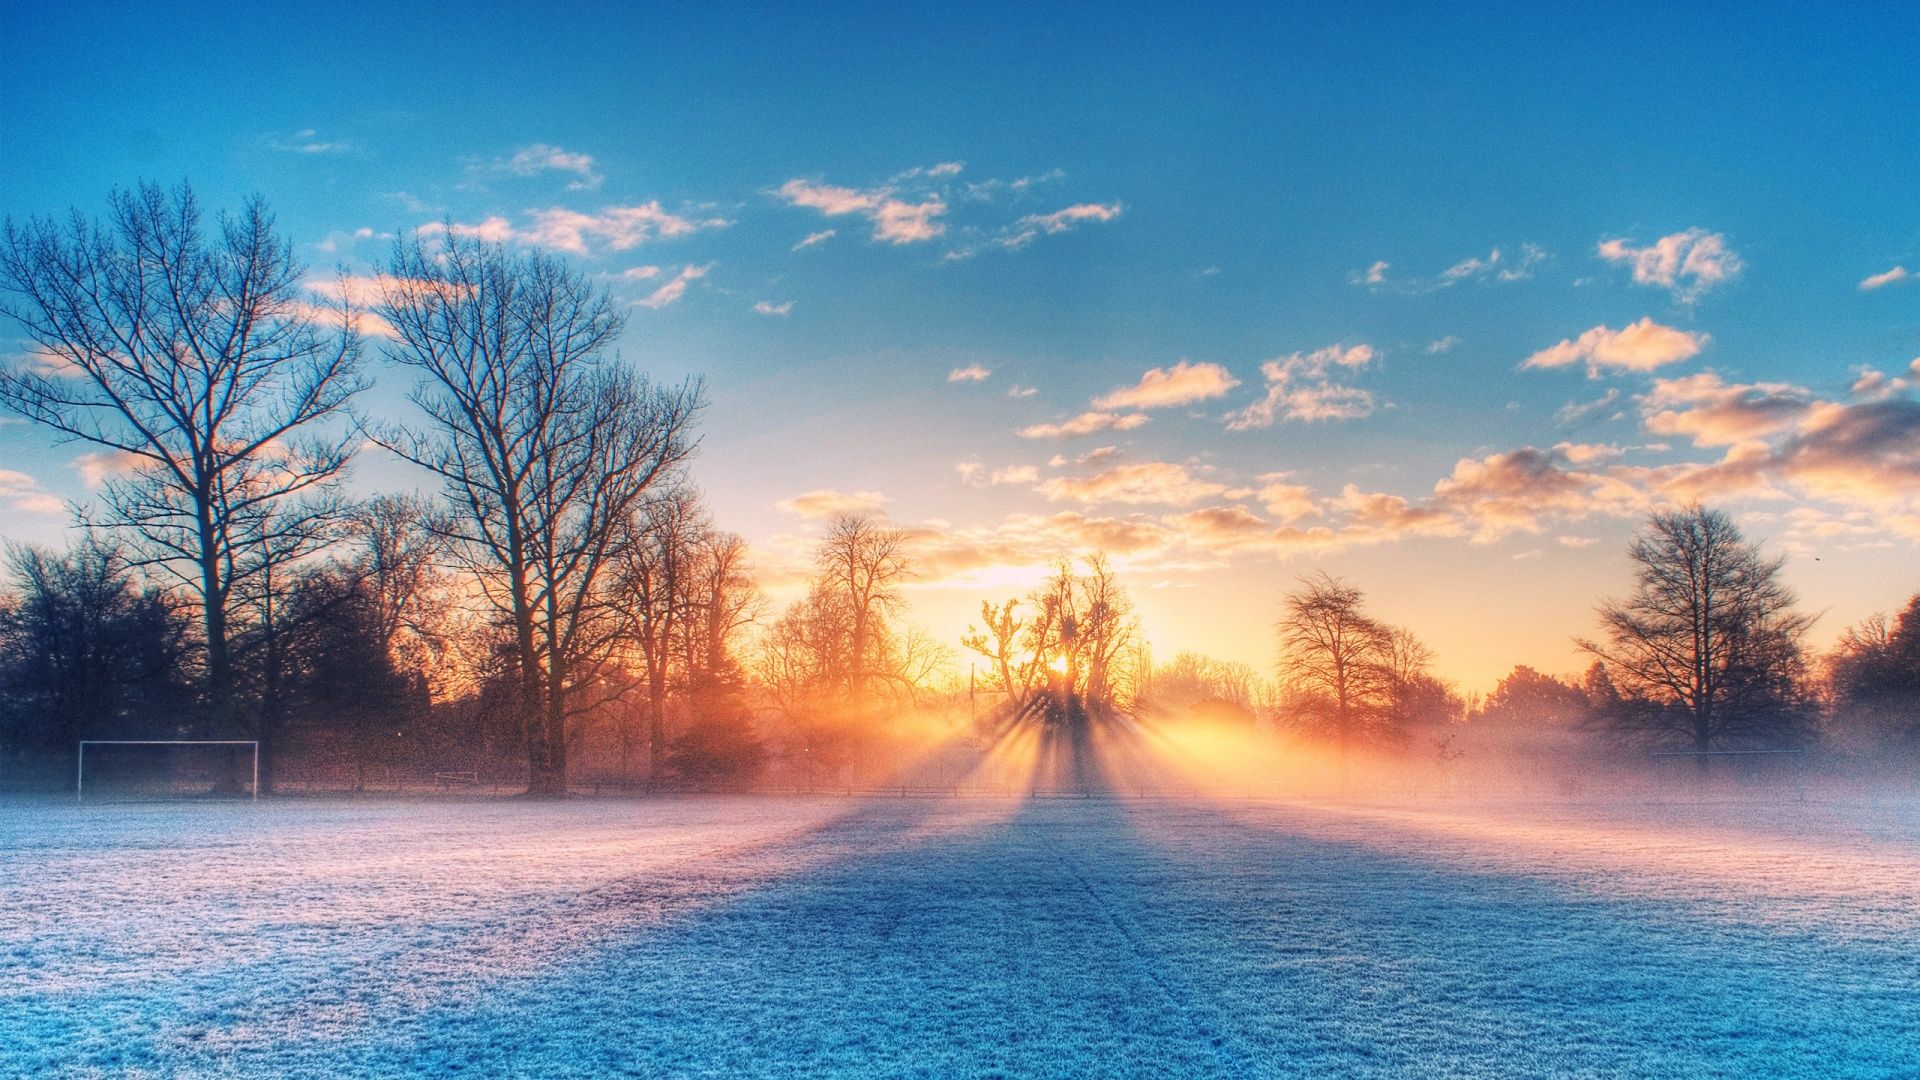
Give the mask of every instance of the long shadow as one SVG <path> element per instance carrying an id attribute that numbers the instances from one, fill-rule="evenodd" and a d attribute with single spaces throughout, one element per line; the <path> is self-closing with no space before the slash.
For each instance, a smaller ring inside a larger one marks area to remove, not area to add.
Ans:
<path id="1" fill-rule="evenodd" d="M 1203 802 L 1096 797 L 1021 802 L 1010 816 L 971 829 L 939 830 L 942 803 L 876 799 L 819 834 L 821 856 L 771 878 L 748 854 L 733 879 L 688 867 L 686 879 L 626 882 L 594 893 L 595 931 L 527 969 L 476 973 L 474 983 L 320 1039 L 285 1030 L 269 1042 L 167 1061 L 179 1070 L 291 1075 L 472 1072 L 481 1075 L 1524 1075 L 1904 1075 L 1920 1069 L 1906 1032 L 1920 1028 L 1920 970 L 1909 942 L 1890 933 L 1841 938 L 1733 923 L 1693 902 L 1598 895 L 1539 877 L 1450 867 L 1423 854 L 1307 835 L 1279 810 L 1262 822 Z M 1084 778 L 1111 788 L 1133 736 L 1091 735 Z"/>
<path id="2" fill-rule="evenodd" d="M 708 907 L 778 885 L 782 876 L 818 872 L 872 852 L 911 848 L 935 820 L 991 805 L 914 800 L 855 800 L 831 815 L 762 838 L 726 845 L 707 860 L 669 865 L 579 890 L 547 890 L 529 895 L 524 908 L 503 911 L 491 899 L 471 909 L 447 906 L 454 897 L 425 893 L 419 913 L 404 926 L 331 927 L 320 940 L 306 930 L 302 911 L 265 912 L 271 935 L 292 938 L 283 950 L 253 950 L 260 958 L 202 971 L 143 970 L 136 979 L 117 978 L 108 970 L 78 990 L 36 993 L 33 980 L 0 979 L 0 1044 L 0 1075 L 139 1070 L 166 1073 L 223 1071 L 239 1060 L 251 1062 L 243 1074 L 275 1074 L 321 1062 L 385 1022 L 406 1025 L 408 1014 L 459 1005 L 497 982 L 536 979 L 652 927 L 673 925 Z M 92 957 L 55 956 L 62 965 L 97 963 Z M 375 935 L 356 944 L 354 934 Z"/>
<path id="3" fill-rule="evenodd" d="M 1650 899 L 1607 894 L 1528 874 L 1447 867 L 1417 849 L 1394 855 L 1370 844 L 1316 838 L 1286 829 L 1286 819 L 1256 827 L 1240 813 L 1196 803 L 1127 803 L 1133 836 L 1156 851 L 1135 853 L 1168 878 L 1141 877 L 1115 885 L 1115 903 L 1136 912 L 1142 934 L 1161 942 L 1175 976 L 1208 988 L 1228 1031 L 1264 1069 L 1383 1075 L 1905 1075 L 1920 1070 L 1920 1048 L 1907 1033 L 1920 1029 L 1920 960 L 1910 944 L 1920 918 L 1823 930 L 1765 924 L 1765 899 L 1757 897 L 1750 920 L 1729 919 L 1725 898 Z"/>

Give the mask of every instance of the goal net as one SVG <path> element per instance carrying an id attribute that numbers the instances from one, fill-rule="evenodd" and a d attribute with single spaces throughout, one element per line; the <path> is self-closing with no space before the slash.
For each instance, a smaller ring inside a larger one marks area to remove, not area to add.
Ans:
<path id="1" fill-rule="evenodd" d="M 79 742 L 75 778 L 77 799 L 257 798 L 259 782 L 259 746 L 256 740 L 84 740 Z"/>

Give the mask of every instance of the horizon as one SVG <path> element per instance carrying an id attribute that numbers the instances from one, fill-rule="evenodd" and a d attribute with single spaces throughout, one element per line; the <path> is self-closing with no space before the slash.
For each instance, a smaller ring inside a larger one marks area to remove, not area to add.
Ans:
<path id="1" fill-rule="evenodd" d="M 149 26 L 160 15 L 14 9 L 0 84 L 10 107 L 0 208 L 9 218 L 101 212 L 111 187 L 190 178 L 210 212 L 264 195 L 323 300 L 335 273 L 372 274 L 394 240 L 440 224 L 564 258 L 605 280 L 632 316 L 620 352 L 656 380 L 704 376 L 712 393 L 693 470 L 721 526 L 747 537 L 761 582 L 783 603 L 832 511 L 868 510 L 919 536 L 911 616 L 954 647 L 982 603 L 1025 594 L 1058 555 L 1101 549 L 1113 556 L 1158 659 L 1189 649 L 1272 672 L 1280 601 L 1299 575 L 1324 569 L 1363 588 L 1373 614 L 1416 631 L 1462 690 L 1484 692 L 1516 664 L 1571 675 L 1597 602 L 1630 586 L 1626 542 L 1654 505 L 1700 498 L 1787 559 L 1784 577 L 1819 620 L 1813 647 L 1920 590 L 1920 226 L 1909 178 L 1920 174 L 1920 140 L 1896 138 L 1920 112 L 1920 86 L 1898 32 L 1869 41 L 1812 13 L 1767 13 L 1727 39 L 1710 12 L 1490 25 L 1469 14 L 1387 25 L 1346 7 L 1211 19 L 1134 12 L 1089 22 L 1042 12 L 652 17 L 638 58 L 612 30 L 562 41 L 502 22 L 426 29 L 424 13 L 362 12 L 353 41 L 291 14 Z M 113 463 L 15 419 L 0 426 L 5 540 L 64 544 L 67 500 L 85 501 Z M 357 492 L 429 487 L 389 456 L 369 450 L 355 464 Z M 396 411 L 409 376 L 377 360 L 368 411 Z M 1680 41 L 1684 67 L 1647 79 L 1622 63 Z M 154 41 L 223 57 L 182 81 Z M 20 363 L 28 350 L 10 326 L 0 354 Z"/>

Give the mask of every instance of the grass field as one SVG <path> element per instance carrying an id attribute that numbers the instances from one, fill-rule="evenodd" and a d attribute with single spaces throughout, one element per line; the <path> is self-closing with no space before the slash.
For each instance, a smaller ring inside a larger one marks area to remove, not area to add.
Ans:
<path id="1" fill-rule="evenodd" d="M 252 804 L 0 804 L 0 1071 L 20 1075 L 1082 1075 L 1331 1075 L 1912 1076 L 1920 1065 L 1920 809 L 1912 799 L 1648 804 L 1450 803 L 1409 806 L 1251 801 L 693 798 L 658 801 L 270 801 Z"/>

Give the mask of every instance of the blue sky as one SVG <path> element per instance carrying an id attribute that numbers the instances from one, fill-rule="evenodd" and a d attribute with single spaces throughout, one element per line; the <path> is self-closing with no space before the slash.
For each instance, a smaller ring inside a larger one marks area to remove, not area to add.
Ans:
<path id="1" fill-rule="evenodd" d="M 317 278 L 371 271 L 394 235 L 440 220 L 567 253 L 635 306 L 622 355 L 660 377 L 702 373 L 714 392 L 698 474 L 723 522 L 756 542 L 770 583 L 786 583 L 822 508 L 866 502 L 924 535 L 919 617 L 953 637 L 980 600 L 1023 588 L 1055 550 L 1106 543 L 1121 558 L 1158 652 L 1194 647 L 1264 665 L 1278 598 L 1296 574 L 1320 567 L 1349 577 L 1437 646 L 1443 667 L 1480 688 L 1516 661 L 1567 671 L 1596 596 L 1625 588 L 1624 539 L 1647 506 L 1690 496 L 1724 504 L 1779 552 L 1827 635 L 1920 589 L 1920 429 L 1912 401 L 1920 322 L 1920 18 L 1910 6 L 1611 8 L 1587 14 L 1479 7 L 1425 15 L 1388 7 L 930 10 L 719 7 L 425 10 L 150 7 L 141 13 L 6 2 L 0 30 L 0 211 L 17 216 L 100 208 L 111 185 L 188 177 L 212 206 L 262 193 Z M 14 422 L 0 427 L 6 536 L 57 541 L 66 520 L 48 501 L 88 495 L 78 453 Z M 364 487 L 414 484 L 393 463 L 364 460 Z M 1090 414 L 1113 426 L 1077 438 L 1034 431 Z M 397 399 L 405 379 L 382 370 L 374 406 Z"/>

